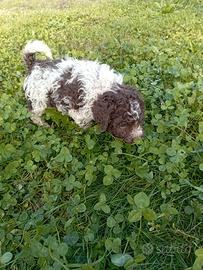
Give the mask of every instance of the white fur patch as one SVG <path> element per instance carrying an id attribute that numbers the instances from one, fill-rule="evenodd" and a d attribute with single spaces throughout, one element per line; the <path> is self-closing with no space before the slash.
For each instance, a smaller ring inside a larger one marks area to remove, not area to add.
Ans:
<path id="1" fill-rule="evenodd" d="M 25 55 L 28 54 L 33 54 L 38 52 L 40 53 L 44 53 L 48 58 L 52 59 L 52 55 L 51 50 L 44 42 L 37 40 L 33 40 L 35 41 L 29 41 L 26 45 L 23 51 L 23 52 Z"/>
<path id="2" fill-rule="evenodd" d="M 134 128 L 131 133 L 132 138 L 136 138 L 144 136 L 143 135 L 143 130 L 140 126 L 135 128 Z"/>
<path id="3" fill-rule="evenodd" d="M 25 80 L 23 87 L 25 91 L 26 98 L 31 102 L 32 107 L 32 111 L 38 114 L 40 113 L 42 114 L 44 110 L 45 110 L 47 106 L 48 96 L 49 92 L 55 87 L 57 88 L 58 86 L 57 81 L 60 77 L 60 73 L 56 71 L 57 72 L 52 72 L 52 70 L 47 68 L 48 69 L 43 69 L 39 66 L 37 64 L 33 69 L 31 73 Z"/>

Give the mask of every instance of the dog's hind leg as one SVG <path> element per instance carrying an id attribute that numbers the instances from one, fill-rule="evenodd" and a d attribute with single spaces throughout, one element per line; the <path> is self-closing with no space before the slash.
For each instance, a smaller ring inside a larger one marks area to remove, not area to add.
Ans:
<path id="1" fill-rule="evenodd" d="M 30 117 L 33 123 L 39 126 L 50 127 L 48 123 L 41 118 L 41 117 L 44 112 L 46 108 L 45 106 L 34 106 L 34 108 L 32 104 L 32 107 L 30 109 L 31 117 Z"/>

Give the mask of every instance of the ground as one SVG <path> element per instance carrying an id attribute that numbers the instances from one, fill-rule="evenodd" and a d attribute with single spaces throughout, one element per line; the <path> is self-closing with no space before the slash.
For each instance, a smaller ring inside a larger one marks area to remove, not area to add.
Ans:
<path id="1" fill-rule="evenodd" d="M 154 1 L 150 0 L 96 1 L 14 1 L 2 0 L 0 4 L 0 208 L 0 269 L 25 270 L 93 269 L 104 270 L 122 269 L 177 270 L 187 269 L 200 270 L 203 263 L 203 246 L 202 224 L 203 202 L 203 87 L 202 69 L 203 65 L 202 51 L 203 7 L 200 0 L 182 0 Z M 124 74 L 126 84 L 133 85 L 139 89 L 145 101 L 145 137 L 132 145 L 128 145 L 106 133 L 101 133 L 99 128 L 95 125 L 85 131 L 80 129 L 75 123 L 53 110 L 47 110 L 44 117 L 51 124 L 52 128 L 37 127 L 30 122 L 22 87 L 26 73 L 21 51 L 29 39 L 43 39 L 53 50 L 54 58 L 69 55 L 79 58 L 86 58 L 110 64 L 114 68 Z"/>

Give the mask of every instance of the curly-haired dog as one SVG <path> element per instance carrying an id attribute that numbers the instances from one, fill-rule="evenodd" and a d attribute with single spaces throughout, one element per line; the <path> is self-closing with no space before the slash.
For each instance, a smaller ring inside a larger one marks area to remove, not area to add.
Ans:
<path id="1" fill-rule="evenodd" d="M 28 71 L 28 75 L 24 83 L 24 89 L 26 98 L 32 115 L 31 118 L 35 124 L 48 126 L 48 124 L 42 120 L 41 116 L 47 107 L 54 107 L 63 114 L 69 115 L 81 128 L 87 128 L 93 120 L 100 125 L 104 131 L 106 130 L 113 134 L 113 136 L 124 139 L 125 142 L 132 143 L 135 139 L 143 136 L 144 103 L 135 89 L 129 86 L 124 85 L 122 75 L 116 72 L 107 65 L 99 63 L 95 61 L 79 60 L 69 57 L 63 59 L 53 60 L 50 48 L 46 44 L 41 41 L 36 40 L 28 42 L 24 49 L 23 54 Z M 35 54 L 39 52 L 44 53 L 47 58 L 46 60 L 36 60 Z"/>

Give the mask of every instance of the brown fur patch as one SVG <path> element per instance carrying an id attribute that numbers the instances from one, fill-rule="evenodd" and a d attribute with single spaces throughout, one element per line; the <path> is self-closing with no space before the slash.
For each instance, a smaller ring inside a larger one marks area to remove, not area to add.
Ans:
<path id="1" fill-rule="evenodd" d="M 80 81 L 76 78 L 69 83 L 66 81 L 71 79 L 71 70 L 70 70 L 63 74 L 63 75 L 60 81 L 60 86 L 57 90 L 57 91 L 50 95 L 49 98 L 49 102 L 52 107 L 62 106 L 65 111 L 67 111 L 70 109 L 74 109 L 76 110 L 83 106 L 83 94 L 82 85 Z"/>
<path id="2" fill-rule="evenodd" d="M 31 53 L 28 54 L 27 53 L 24 57 L 24 60 L 27 67 L 28 73 L 31 73 L 32 68 L 34 63 L 35 63 L 35 54 Z"/>
<path id="3" fill-rule="evenodd" d="M 49 60 L 50 59 L 46 60 L 36 60 L 35 54 L 29 53 L 31 54 L 27 54 L 24 56 L 24 60 L 26 64 L 28 71 L 28 73 L 31 73 L 32 70 L 35 65 L 37 65 L 41 67 L 41 68 L 45 68 L 56 69 L 56 64 L 57 64 L 64 60 L 63 59 Z"/>
<path id="4" fill-rule="evenodd" d="M 53 69 L 57 69 L 56 63 L 57 64 L 63 61 L 62 59 L 57 59 L 55 60 L 36 60 L 34 64 L 40 66 L 42 68 L 48 69 L 47 68 Z"/>
<path id="5" fill-rule="evenodd" d="M 132 143 L 133 139 L 132 135 L 132 131 L 136 128 L 143 127 L 144 117 L 144 104 L 138 93 L 136 89 L 128 86 L 120 85 L 117 84 L 113 86 L 112 91 L 105 92 L 105 93 L 99 96 L 97 100 L 93 103 L 92 112 L 93 112 L 94 120 L 101 125 L 102 129 L 110 132 L 116 137 L 124 139 L 127 143 Z M 132 116 L 132 111 L 131 104 L 136 101 L 139 105 L 139 111 L 137 117 Z"/>

